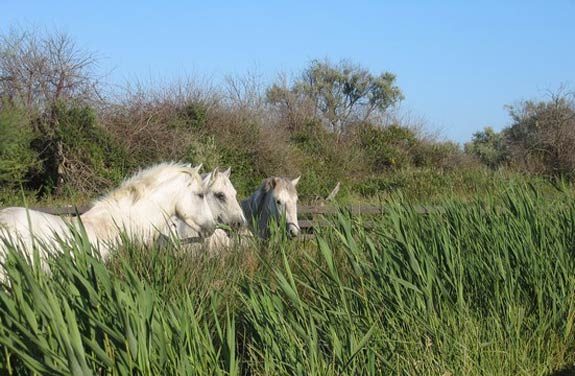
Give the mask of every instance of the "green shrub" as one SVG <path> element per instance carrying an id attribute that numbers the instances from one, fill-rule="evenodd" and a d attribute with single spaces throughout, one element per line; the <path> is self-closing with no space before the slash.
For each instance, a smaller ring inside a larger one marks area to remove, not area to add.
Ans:
<path id="1" fill-rule="evenodd" d="M 493 169 L 497 168 L 507 161 L 509 157 L 509 153 L 504 136 L 502 132 L 495 132 L 490 126 L 483 129 L 485 130 L 474 133 L 470 142 L 465 144 L 465 152 L 468 154 L 473 156 L 478 159 L 484 164 Z"/>
<path id="2" fill-rule="evenodd" d="M 175 116 L 170 120 L 168 128 L 178 130 L 197 132 L 205 128 L 207 116 L 207 110 L 205 106 L 200 103 L 195 102 L 191 102 L 186 104 L 176 112 Z"/>
<path id="3" fill-rule="evenodd" d="M 311 198 L 326 197 L 339 181 L 343 187 L 338 196 L 340 199 L 345 195 L 349 184 L 358 175 L 363 174 L 363 156 L 356 146 L 346 140 L 339 137 L 334 133 L 327 131 L 319 122 L 310 122 L 299 131 L 291 134 L 291 140 L 300 151 L 302 155 L 300 169 L 302 177 L 298 186 L 298 192 L 302 197 Z"/>
<path id="4" fill-rule="evenodd" d="M 413 158 L 413 162 L 415 166 L 420 167 L 451 169 L 461 167 L 465 160 L 465 156 L 459 146 L 459 145 L 453 142 L 443 142 L 419 141 L 412 150 Z"/>
<path id="5" fill-rule="evenodd" d="M 189 148 L 186 154 L 185 160 L 190 162 L 195 165 L 202 163 L 204 167 L 204 170 L 210 170 L 218 166 L 222 167 L 222 158 L 217 144 L 213 136 L 205 136 L 194 140 L 189 144 Z"/>
<path id="6" fill-rule="evenodd" d="M 64 159 L 59 167 L 65 188 L 77 191 L 99 192 L 118 183 L 138 164 L 106 130 L 97 124 L 96 114 L 94 110 L 87 106 L 78 106 L 61 103 L 54 107 L 55 129 L 54 139 L 45 141 L 49 143 L 61 143 L 61 152 Z"/>
<path id="7" fill-rule="evenodd" d="M 575 93 L 564 93 L 560 90 L 547 101 L 523 101 L 519 105 L 508 107 L 513 123 L 502 131 L 510 161 L 515 166 L 525 171 L 546 176 L 575 179 Z"/>
<path id="8" fill-rule="evenodd" d="M 239 197 L 246 197 L 252 194 L 260 184 L 265 175 L 265 174 L 257 170 L 257 166 L 255 162 L 258 158 L 256 153 L 228 146 L 220 146 L 220 151 L 222 158 L 222 166 L 232 166 L 232 175 L 231 179 L 238 193 Z"/>
<path id="9" fill-rule="evenodd" d="M 29 118 L 24 111 L 9 105 L 2 105 L 0 108 L 0 185 L 8 186 L 16 188 L 25 183 L 26 175 L 39 167 L 38 155 L 31 149 L 31 143 L 34 137 L 34 133 Z"/>
<path id="10" fill-rule="evenodd" d="M 418 140 L 416 134 L 408 128 L 396 125 L 392 125 L 385 127 L 380 127 L 370 124 L 360 124 L 355 130 L 355 136 L 360 147 L 364 152 L 372 171 L 376 173 L 380 173 L 391 168 L 400 168 L 408 166 L 412 163 L 411 149 L 417 144 Z"/>

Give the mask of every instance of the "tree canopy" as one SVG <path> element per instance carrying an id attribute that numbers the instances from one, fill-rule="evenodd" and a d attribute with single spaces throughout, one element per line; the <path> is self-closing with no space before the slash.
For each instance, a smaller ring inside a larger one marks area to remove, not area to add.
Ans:
<path id="1" fill-rule="evenodd" d="M 403 98 L 401 91 L 395 83 L 396 78 L 394 74 L 387 72 L 375 75 L 359 65 L 344 61 L 334 64 L 328 61 L 314 60 L 291 85 L 281 84 L 274 84 L 267 92 L 268 101 L 286 111 L 293 109 L 296 103 L 307 103 L 314 109 L 313 116 L 317 117 L 331 130 L 340 134 L 351 123 L 364 122 L 376 115 L 381 115 Z"/>

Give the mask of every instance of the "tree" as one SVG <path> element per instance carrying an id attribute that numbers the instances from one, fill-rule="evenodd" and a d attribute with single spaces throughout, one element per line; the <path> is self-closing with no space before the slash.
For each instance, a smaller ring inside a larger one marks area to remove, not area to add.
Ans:
<path id="1" fill-rule="evenodd" d="M 63 106 L 80 106 L 98 99 L 98 83 L 94 71 L 96 60 L 92 54 L 79 48 L 70 37 L 63 33 L 45 34 L 23 31 L 14 30 L 0 37 L 0 111 L 9 106 L 25 109 L 33 120 L 28 123 L 29 131 L 38 137 L 31 144 L 44 164 L 38 176 L 31 180 L 42 181 L 37 188 L 45 188 L 45 181 L 52 181 L 58 190 L 62 181 L 63 164 L 65 159 L 60 129 L 61 125 L 58 115 L 63 112 L 57 110 Z"/>
<path id="2" fill-rule="evenodd" d="M 98 84 L 94 71 L 96 61 L 93 55 L 80 49 L 70 37 L 65 34 L 57 33 L 50 35 L 45 35 L 37 33 L 14 30 L 0 37 L 0 96 L 11 103 L 21 105 L 30 110 L 47 110 L 58 101 L 71 99 L 86 101 L 97 97 L 97 88 Z"/>
<path id="3" fill-rule="evenodd" d="M 268 101 L 282 110 L 293 113 L 294 106 L 307 106 L 311 105 L 314 111 L 313 116 L 320 119 L 332 132 L 342 133 L 350 124 L 367 121 L 376 114 L 382 114 L 403 98 L 401 91 L 395 84 L 395 75 L 386 72 L 374 77 L 367 69 L 343 60 L 336 65 L 328 61 L 314 60 L 296 81 L 289 87 L 286 83 L 273 85 L 267 92 Z"/>
<path id="4" fill-rule="evenodd" d="M 481 131 L 474 133 L 470 142 L 465 144 L 465 152 L 479 159 L 484 164 L 491 168 L 496 168 L 506 161 L 507 157 L 507 150 L 504 136 L 502 132 L 496 132 L 490 127 L 486 127 Z"/>
<path id="5" fill-rule="evenodd" d="M 543 173 L 549 175 L 559 175 L 574 176 L 575 166 L 575 94 L 561 90 L 551 94 L 549 101 L 524 101 L 517 105 L 508 107 L 513 123 L 505 132 L 506 141 L 510 150 L 511 156 L 515 163 L 531 171 Z"/>

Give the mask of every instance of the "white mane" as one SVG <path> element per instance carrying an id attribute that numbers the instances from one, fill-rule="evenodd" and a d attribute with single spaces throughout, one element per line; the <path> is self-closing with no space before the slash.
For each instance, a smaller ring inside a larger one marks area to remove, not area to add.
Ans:
<path id="1" fill-rule="evenodd" d="M 188 174 L 190 178 L 196 180 L 199 185 L 202 182 L 200 176 L 194 172 L 190 165 L 173 162 L 165 162 L 145 169 L 142 169 L 132 176 L 124 180 L 119 187 L 108 194 L 100 198 L 93 203 L 94 207 L 102 203 L 108 203 L 111 201 L 118 203 L 126 199 L 133 203 L 137 202 L 140 198 L 149 195 L 155 189 L 164 183 L 173 179 L 184 173 Z"/>

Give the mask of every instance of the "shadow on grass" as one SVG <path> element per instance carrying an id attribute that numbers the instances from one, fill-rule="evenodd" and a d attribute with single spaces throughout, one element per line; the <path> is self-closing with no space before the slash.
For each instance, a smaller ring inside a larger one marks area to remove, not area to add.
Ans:
<path id="1" fill-rule="evenodd" d="M 566 367 L 561 369 L 553 372 L 548 375 L 550 376 L 575 376 L 575 366 L 568 366 Z"/>

